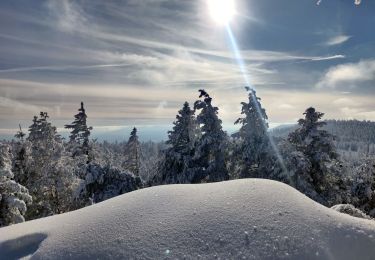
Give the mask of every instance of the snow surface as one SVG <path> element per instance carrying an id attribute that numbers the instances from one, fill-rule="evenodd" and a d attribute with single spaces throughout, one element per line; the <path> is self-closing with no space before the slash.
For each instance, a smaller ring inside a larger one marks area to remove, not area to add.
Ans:
<path id="1" fill-rule="evenodd" d="M 206 184 L 166 185 L 139 190 L 72 212 L 14 225 L 0 229 L 0 259 L 7 259 L 25 257 L 35 259 L 112 259 L 116 258 L 131 259 L 272 259 L 278 258 L 293 259 L 375 259 L 375 221 L 356 218 L 340 213 L 316 203 L 289 186 L 274 181 L 255 179 L 243 179 L 234 181 Z"/>

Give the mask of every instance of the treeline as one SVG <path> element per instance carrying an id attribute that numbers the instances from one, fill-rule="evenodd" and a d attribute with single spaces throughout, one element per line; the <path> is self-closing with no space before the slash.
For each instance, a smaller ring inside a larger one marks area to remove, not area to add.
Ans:
<path id="1" fill-rule="evenodd" d="M 240 178 L 266 178 L 281 181 L 294 187 L 316 201 L 328 206 L 340 203 L 350 203 L 364 211 L 371 216 L 375 215 L 374 177 L 375 171 L 374 161 L 364 160 L 356 165 L 343 161 L 335 146 L 336 142 L 331 130 L 327 132 L 327 123 L 321 120 L 324 114 L 311 107 L 306 109 L 295 128 L 282 137 L 275 138 L 269 133 L 267 114 L 254 90 L 246 86 L 247 100 L 242 102 L 241 117 L 234 121 L 241 126 L 239 132 L 230 136 L 223 130 L 217 107 L 213 106 L 213 98 L 204 90 L 199 90 L 199 98 L 191 107 L 186 101 L 178 113 L 172 129 L 168 133 L 168 140 L 164 143 L 139 143 L 136 128 L 133 129 L 127 142 L 113 143 L 104 142 L 100 143 L 90 138 L 92 128 L 87 125 L 87 114 L 82 103 L 72 123 L 65 126 L 70 132 L 69 141 L 61 138 L 49 120 L 48 115 L 45 111 L 34 117 L 27 136 L 21 129 L 15 136 L 16 140 L 2 143 L 0 151 L 0 225 L 2 226 L 51 215 L 66 212 L 99 202 L 118 195 L 144 187 L 165 184 L 214 182 Z"/>
<path id="2" fill-rule="evenodd" d="M 344 161 L 349 161 L 354 164 L 364 159 L 370 159 L 375 157 L 375 122 L 354 120 L 326 120 L 326 124 L 321 128 L 326 130 L 335 137 L 334 142 L 338 152 Z M 271 133 L 276 139 L 280 138 L 285 138 L 290 132 L 294 131 L 297 127 L 296 125 L 291 125 L 289 126 L 283 126 L 272 129 Z"/>

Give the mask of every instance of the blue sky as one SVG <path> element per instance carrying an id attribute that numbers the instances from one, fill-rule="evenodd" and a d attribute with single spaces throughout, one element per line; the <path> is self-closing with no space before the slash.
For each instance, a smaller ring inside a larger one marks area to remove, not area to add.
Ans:
<path id="1" fill-rule="evenodd" d="M 205 88 L 213 97 L 226 128 L 230 130 L 240 111 L 240 102 L 246 100 L 243 78 L 234 58 L 225 28 L 213 22 L 207 9 L 207 0 L 178 1 L 174 0 L 81 1 L 55 0 L 44 1 L 2 0 L 0 7 L 0 135 L 12 133 L 20 121 L 25 128 L 30 124 L 32 117 L 40 111 L 48 111 L 53 122 L 59 127 L 71 121 L 81 100 L 85 102 L 91 125 L 107 133 L 119 131 L 120 126 L 139 126 L 164 129 L 171 125 L 178 110 L 185 100 L 192 104 L 197 98 L 199 88 Z M 319 110 L 326 113 L 326 118 L 346 119 L 350 118 L 375 120 L 375 33 L 375 1 L 363 0 L 360 5 L 355 5 L 353 0 L 322 0 L 318 5 L 316 0 L 287 0 L 283 1 L 263 0 L 236 0 L 235 4 L 237 13 L 230 24 L 246 64 L 246 72 L 266 108 L 271 125 L 295 122 L 307 107 L 314 106 Z M 155 137 L 148 131 L 144 139 Z"/>

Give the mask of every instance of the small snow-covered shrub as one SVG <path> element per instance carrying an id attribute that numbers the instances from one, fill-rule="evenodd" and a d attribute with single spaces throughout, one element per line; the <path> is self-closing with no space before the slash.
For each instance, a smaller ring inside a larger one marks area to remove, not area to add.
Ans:
<path id="1" fill-rule="evenodd" d="M 371 219 L 371 217 L 367 215 L 363 212 L 352 205 L 350 204 L 338 204 L 333 206 L 330 208 L 339 212 L 347 214 L 354 217 L 362 218 L 367 219 Z"/>

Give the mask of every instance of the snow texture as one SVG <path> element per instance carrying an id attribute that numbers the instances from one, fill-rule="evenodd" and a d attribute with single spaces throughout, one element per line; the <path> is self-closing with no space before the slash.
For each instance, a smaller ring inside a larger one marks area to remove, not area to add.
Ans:
<path id="1" fill-rule="evenodd" d="M 346 215 L 325 207 L 311 200 L 296 190 L 284 184 L 269 180 L 249 179 L 232 181 L 207 184 L 188 184 L 159 186 L 136 191 L 72 212 L 18 224 L 0 229 L 0 258 L 30 257 L 34 259 L 160 259 L 311 259 L 375 259 L 375 222 Z"/>

